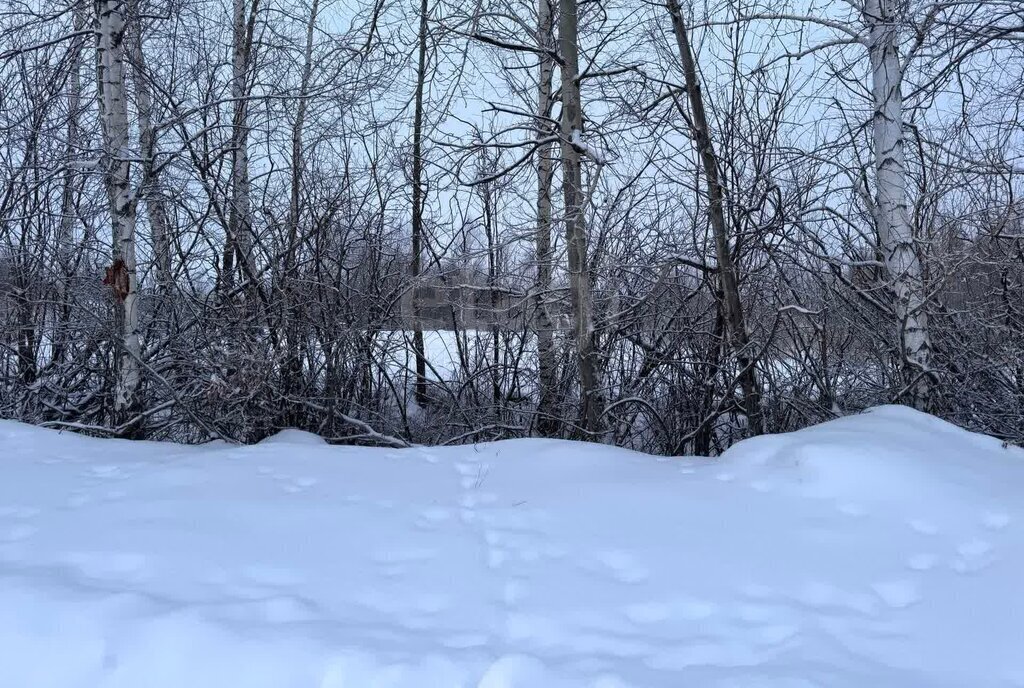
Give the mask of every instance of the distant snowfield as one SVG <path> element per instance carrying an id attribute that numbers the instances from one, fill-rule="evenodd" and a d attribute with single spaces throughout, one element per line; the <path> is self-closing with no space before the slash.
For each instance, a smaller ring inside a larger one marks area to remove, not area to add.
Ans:
<path id="1" fill-rule="evenodd" d="M 466 447 L 396 450 L 331 447 L 308 435 L 288 431 L 254 447 L 195 447 L 93 439 L 0 422 L 0 686 L 7 688 L 457 688 L 682 688 L 711 686 L 936 687 L 1024 686 L 1024 453 L 904 408 L 886 407 L 805 430 L 743 442 L 719 460 L 658 458 L 611 448 L 558 441 L 518 440 Z"/>

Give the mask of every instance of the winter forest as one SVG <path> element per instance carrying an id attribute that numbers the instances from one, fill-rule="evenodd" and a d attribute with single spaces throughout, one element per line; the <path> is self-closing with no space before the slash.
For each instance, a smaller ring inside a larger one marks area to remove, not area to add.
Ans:
<path id="1" fill-rule="evenodd" d="M 0 17 L 0 417 L 109 437 L 254 442 L 291 426 L 340 442 L 396 446 L 542 437 L 588 440 L 660 454 L 717 455 L 743 437 L 794 430 L 883 403 L 904 404 L 1011 443 L 1024 441 L 1024 9 L 1019 0 L 708 0 L 704 2 L 616 0 L 94 0 L 6 0 Z"/>

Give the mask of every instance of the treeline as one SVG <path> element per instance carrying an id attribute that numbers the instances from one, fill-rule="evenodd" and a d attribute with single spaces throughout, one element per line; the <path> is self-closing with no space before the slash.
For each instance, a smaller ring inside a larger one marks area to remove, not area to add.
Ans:
<path id="1" fill-rule="evenodd" d="M 1019 2 L 791 1 L 784 7 L 737 0 L 708 4 L 499 0 L 335 3 L 329 0 L 29 0 L 0 13 L 0 416 L 105 435 L 198 442 L 214 438 L 253 442 L 283 427 L 300 427 L 339 441 L 395 445 L 542 436 L 609 442 L 653 452 L 715 454 L 746 435 L 789 430 L 878 404 L 904 403 L 1009 441 L 1024 442 L 1024 63 L 1024 11 Z"/>

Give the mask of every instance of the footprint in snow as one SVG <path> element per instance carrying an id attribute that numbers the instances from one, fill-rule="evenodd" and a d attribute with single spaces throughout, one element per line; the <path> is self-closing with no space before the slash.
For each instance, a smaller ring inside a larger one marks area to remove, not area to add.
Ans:
<path id="1" fill-rule="evenodd" d="M 436 529 L 439 525 L 452 518 L 452 512 L 448 509 L 437 507 L 431 507 L 421 511 L 415 520 L 413 525 L 422 530 L 431 530 Z"/>
<path id="2" fill-rule="evenodd" d="M 917 586 L 914 582 L 907 580 L 899 580 L 877 583 L 871 586 L 885 604 L 894 609 L 901 609 L 917 603 L 922 599 Z"/>
<path id="3" fill-rule="evenodd" d="M 628 619 L 632 622 L 639 625 L 645 625 L 657 623 L 668 620 L 672 615 L 672 609 L 670 605 L 662 602 L 647 602 L 633 604 L 626 606 L 623 611 Z"/>
<path id="4" fill-rule="evenodd" d="M 247 581 L 261 585 L 277 587 L 288 587 L 298 585 L 304 582 L 304 578 L 298 571 L 284 567 L 269 565 L 251 565 L 243 568 L 240 573 Z"/>
<path id="5" fill-rule="evenodd" d="M 123 470 L 119 466 L 112 464 L 106 465 L 97 465 L 90 468 L 86 474 L 90 477 L 108 479 L 122 478 L 127 477 Z"/>
<path id="6" fill-rule="evenodd" d="M 480 506 L 484 506 L 495 503 L 498 498 L 496 494 L 487 492 L 476 492 L 478 493 L 466 494 L 459 498 L 459 505 L 465 508 L 470 509 Z"/>
<path id="7" fill-rule="evenodd" d="M 495 547 L 489 547 L 487 551 L 487 565 L 489 569 L 496 570 L 502 567 L 509 558 L 509 555 L 507 551 L 503 549 Z"/>
<path id="8" fill-rule="evenodd" d="M 510 579 L 504 583 L 502 594 L 502 601 L 506 607 L 513 607 L 519 604 L 527 594 L 527 586 L 525 581 L 516 579 Z"/>
<path id="9" fill-rule="evenodd" d="M 751 629 L 753 641 L 759 645 L 772 647 L 782 645 L 797 636 L 800 631 L 799 627 L 787 624 L 771 624 L 769 625 L 761 626 Z"/>
<path id="10" fill-rule="evenodd" d="M 752 625 L 769 622 L 775 619 L 779 616 L 779 607 L 774 605 L 764 604 L 741 603 L 737 605 L 732 615 L 739 621 L 745 624 Z"/>
<path id="11" fill-rule="evenodd" d="M 916 571 L 924 571 L 931 570 L 937 563 L 938 559 L 934 554 L 926 553 L 919 553 L 909 557 L 906 563 L 909 568 Z"/>
<path id="12" fill-rule="evenodd" d="M 68 499 L 66 503 L 69 508 L 79 508 L 85 506 L 94 500 L 91 497 L 83 493 L 73 493 Z"/>
<path id="13" fill-rule="evenodd" d="M 87 578 L 119 580 L 147 578 L 151 572 L 148 559 L 145 555 L 131 552 L 74 552 L 66 555 L 65 560 Z"/>
<path id="14" fill-rule="evenodd" d="M 919 518 L 908 520 L 909 527 L 916 532 L 923 535 L 936 535 L 939 531 L 937 526 L 933 523 L 925 519 Z"/>
<path id="15" fill-rule="evenodd" d="M 450 607 L 450 599 L 447 595 L 426 593 L 418 595 L 414 601 L 414 607 L 417 612 L 430 615 L 441 613 Z"/>
<path id="16" fill-rule="evenodd" d="M 319 617 L 318 611 L 315 606 L 308 601 L 294 596 L 276 596 L 259 602 L 264 620 L 272 624 L 287 624 L 313 621 Z"/>
<path id="17" fill-rule="evenodd" d="M 602 569 L 611 574 L 612 578 L 620 582 L 630 584 L 637 584 L 646 581 L 650 574 L 648 569 L 637 561 L 633 555 L 625 551 L 619 550 L 609 550 L 595 554 L 596 568 Z"/>
<path id="18" fill-rule="evenodd" d="M 22 524 L 11 527 L 5 530 L 0 530 L 0 542 L 15 542 L 27 539 L 34 535 L 37 529 L 33 526 Z"/>
<path id="19" fill-rule="evenodd" d="M 759 584 L 746 584 L 740 587 L 741 594 L 748 598 L 756 600 L 769 600 L 777 597 L 776 592 L 771 588 L 767 586 Z"/>
<path id="20" fill-rule="evenodd" d="M 301 492 L 318 484 L 318 479 L 313 477 L 300 477 L 293 480 L 284 487 L 285 491 L 292 493 Z"/>
<path id="21" fill-rule="evenodd" d="M 451 649 L 468 649 L 482 647 L 489 644 L 489 637 L 483 634 L 469 633 L 459 634 L 446 637 L 441 640 L 442 646 Z"/>
<path id="22" fill-rule="evenodd" d="M 438 523 L 446 521 L 451 519 L 452 515 L 451 510 L 441 507 L 430 507 L 420 512 L 420 517 L 431 522 Z"/>
<path id="23" fill-rule="evenodd" d="M 455 464 L 456 471 L 462 476 L 476 476 L 480 470 L 479 464 L 460 462 Z"/>
<path id="24" fill-rule="evenodd" d="M 982 519 L 983 525 L 988 529 L 996 531 L 1001 530 L 1008 526 L 1011 520 L 1010 516 L 1004 512 L 999 512 L 991 511 L 983 514 Z"/>
<path id="25" fill-rule="evenodd" d="M 876 612 L 876 602 L 868 593 L 849 592 L 826 582 L 815 581 L 806 584 L 794 595 L 794 599 L 799 603 L 811 609 L 817 610 L 828 609 L 840 609 L 870 616 Z"/>
<path id="26" fill-rule="evenodd" d="M 39 515 L 40 509 L 32 507 L 22 506 L 9 506 L 0 508 L 0 517 L 11 517 L 21 519 L 27 519 Z"/>
<path id="27" fill-rule="evenodd" d="M 386 565 L 414 563 L 428 561 L 436 558 L 439 554 L 437 549 L 417 547 L 393 547 L 389 548 L 380 548 L 374 551 L 370 558 L 377 564 Z"/>
<path id="28" fill-rule="evenodd" d="M 959 573 L 974 573 L 988 567 L 994 560 L 992 543 L 978 538 L 959 544 L 957 548 L 958 557 L 951 561 L 950 565 L 953 570 Z"/>
<path id="29" fill-rule="evenodd" d="M 866 510 L 860 504 L 845 502 L 837 505 L 837 510 L 844 515 L 852 517 L 861 517 L 866 514 Z"/>

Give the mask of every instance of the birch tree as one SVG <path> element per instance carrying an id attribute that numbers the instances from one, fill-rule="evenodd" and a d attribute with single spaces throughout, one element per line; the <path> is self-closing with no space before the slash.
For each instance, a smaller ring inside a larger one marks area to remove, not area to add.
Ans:
<path id="1" fill-rule="evenodd" d="M 453 5 L 422 0 L 410 8 L 369 0 L 341 6 L 321 0 L 274 5 L 180 0 L 169 14 L 101 1 L 98 5 L 57 3 L 49 15 L 19 4 L 0 15 L 0 415 L 57 427 L 157 439 L 254 441 L 290 425 L 339 441 L 392 445 L 571 435 L 667 454 L 717 454 L 758 427 L 785 431 L 896 399 L 1009 441 L 1022 441 L 1022 165 L 1019 9 L 1014 4 L 861 0 L 812 6 L 804 0 L 766 7 L 730 0 L 696 22 L 683 0 L 657 5 L 530 0 Z M 411 364 L 428 328 L 453 351 Z M 95 39 L 96 80 L 84 77 L 85 49 Z"/>
<path id="2" fill-rule="evenodd" d="M 143 30 L 141 18 L 137 18 L 135 26 L 128 32 L 128 39 L 131 62 L 134 69 L 134 80 L 142 179 L 140 183 L 142 195 L 145 202 L 152 238 L 160 306 L 164 310 L 172 288 L 171 229 L 164 197 L 160 182 L 160 173 L 157 158 L 157 136 L 155 118 L 155 105 L 145 51 L 143 47 Z M 164 311 L 165 317 L 170 315 Z"/>
<path id="3" fill-rule="evenodd" d="M 535 302 L 538 367 L 538 387 L 537 430 L 543 437 L 558 433 L 556 410 L 556 362 L 552 320 L 549 311 L 549 302 L 552 285 L 553 254 L 552 243 L 552 190 L 554 178 L 553 144 L 550 140 L 550 121 L 553 99 L 552 94 L 555 46 L 554 42 L 552 0 L 537 0 L 538 85 L 537 90 L 537 179 L 535 257 L 536 267 Z"/>
<path id="4" fill-rule="evenodd" d="M 879 244 L 894 290 L 894 312 L 899 329 L 905 392 L 911 404 L 922 411 L 927 409 L 929 401 L 931 343 L 929 334 L 926 292 L 919 253 L 910 219 L 904 143 L 903 85 L 905 65 L 899 53 L 899 31 L 906 18 L 900 15 L 902 3 L 895 0 L 864 0 L 863 15 L 867 31 L 866 42 L 871 64 L 871 91 L 873 100 L 872 137 L 876 192 L 874 211 Z"/>
<path id="5" fill-rule="evenodd" d="M 116 332 L 118 336 L 118 373 L 114 394 L 115 424 L 119 426 L 127 422 L 138 405 L 141 351 L 139 327 L 138 278 L 136 270 L 136 205 L 130 178 L 133 154 L 130 147 L 125 54 L 126 27 L 125 4 L 119 0 L 100 0 L 97 4 L 97 44 L 98 82 L 103 143 L 103 169 L 113 240 L 112 265 L 108 272 L 108 278 L 114 295 Z"/>
<path id="6" fill-rule="evenodd" d="M 232 22 L 232 61 L 231 94 L 233 113 L 232 119 L 231 160 L 231 200 L 228 232 L 224 251 L 223 276 L 227 287 L 232 285 L 236 268 L 247 282 L 254 279 L 254 267 L 252 263 L 252 242 L 253 220 L 251 204 L 251 188 L 248 145 L 249 82 L 253 43 L 260 0 L 232 0 L 233 17 Z M 250 283 L 250 289 L 256 286 Z"/>
<path id="7" fill-rule="evenodd" d="M 563 212 L 567 247 L 571 305 L 573 312 L 576 355 L 580 381 L 580 425 L 583 431 L 592 435 L 600 431 L 602 411 L 602 403 L 594 343 L 593 304 L 589 271 L 587 230 L 585 224 L 585 198 L 582 169 L 583 151 L 582 144 L 583 126 L 579 62 L 578 8 L 576 0 L 559 0 L 558 27 L 558 42 L 561 61 L 561 97 L 560 142 L 562 177 Z"/>

